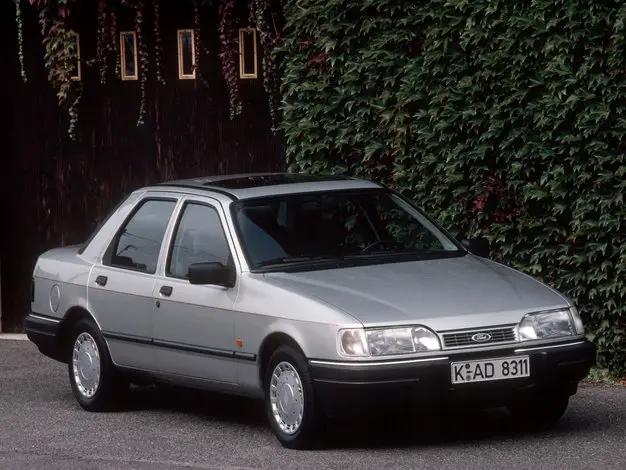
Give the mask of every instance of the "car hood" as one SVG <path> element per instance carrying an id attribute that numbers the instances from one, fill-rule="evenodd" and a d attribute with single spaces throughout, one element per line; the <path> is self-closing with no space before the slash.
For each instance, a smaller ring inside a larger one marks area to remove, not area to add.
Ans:
<path id="1" fill-rule="evenodd" d="M 294 292 L 321 300 L 350 315 L 366 326 L 379 326 L 420 323 L 437 330 L 466 328 L 517 323 L 525 313 L 569 306 L 567 300 L 554 290 L 527 275 L 494 262 L 469 255 L 461 257 L 374 265 L 293 273 L 271 273 L 265 274 L 267 280 Z"/>

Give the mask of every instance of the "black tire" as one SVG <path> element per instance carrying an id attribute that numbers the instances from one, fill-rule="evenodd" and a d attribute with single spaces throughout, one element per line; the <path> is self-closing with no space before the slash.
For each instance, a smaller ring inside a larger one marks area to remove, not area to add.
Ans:
<path id="1" fill-rule="evenodd" d="M 82 319 L 77 322 L 72 331 L 70 343 L 68 349 L 68 372 L 73 395 L 82 408 L 91 412 L 111 411 L 120 407 L 131 384 L 117 372 L 111 358 L 105 341 L 97 325 L 90 319 Z M 84 333 L 88 334 L 94 341 L 97 347 L 100 364 L 99 383 L 93 396 L 85 396 L 79 389 L 74 372 L 73 361 L 74 347 L 78 336 Z"/>
<path id="2" fill-rule="evenodd" d="M 566 411 L 569 403 L 569 395 L 561 392 L 543 393 L 542 394 L 511 404 L 507 408 L 515 423 L 525 428 L 549 428 L 555 426 L 562 417 Z"/>
<path id="3" fill-rule="evenodd" d="M 282 446 L 291 449 L 311 449 L 315 447 L 315 437 L 321 421 L 320 414 L 317 410 L 313 383 L 307 363 L 302 353 L 290 346 L 280 346 L 274 352 L 268 362 L 264 382 L 266 410 L 271 429 Z M 302 386 L 304 408 L 301 423 L 297 431 L 291 434 L 284 432 L 279 425 L 273 411 L 271 396 L 272 377 L 276 366 L 283 362 L 290 364 L 296 371 Z"/>

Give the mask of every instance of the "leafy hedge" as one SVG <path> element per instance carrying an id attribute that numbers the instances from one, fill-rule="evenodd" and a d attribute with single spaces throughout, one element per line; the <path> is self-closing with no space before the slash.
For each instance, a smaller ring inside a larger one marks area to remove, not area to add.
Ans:
<path id="1" fill-rule="evenodd" d="M 576 301 L 587 323 L 588 336 L 599 346 L 600 365 L 618 373 L 626 371 L 626 155 L 626 3 L 595 0 L 437 0 L 426 2 L 411 0 L 300 0 L 285 3 L 286 25 L 281 64 L 283 128 L 287 139 L 287 154 L 291 170 L 314 172 L 339 172 L 386 181 L 418 202 L 453 231 L 485 235 L 493 241 L 495 258 L 546 281 Z"/>

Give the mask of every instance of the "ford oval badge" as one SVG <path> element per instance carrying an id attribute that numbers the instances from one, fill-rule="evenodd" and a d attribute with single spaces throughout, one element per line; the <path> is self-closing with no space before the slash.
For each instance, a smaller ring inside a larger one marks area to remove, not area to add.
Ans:
<path id="1" fill-rule="evenodd" d="M 471 337 L 472 341 L 482 343 L 486 342 L 490 340 L 491 340 L 491 335 L 487 333 L 479 333 L 475 334 Z"/>

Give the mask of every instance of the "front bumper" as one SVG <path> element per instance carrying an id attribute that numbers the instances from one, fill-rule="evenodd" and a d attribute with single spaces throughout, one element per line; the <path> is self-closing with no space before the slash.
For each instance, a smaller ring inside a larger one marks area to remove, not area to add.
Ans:
<path id="1" fill-rule="evenodd" d="M 317 397 L 322 407 L 333 414 L 339 411 L 361 410 L 365 407 L 386 407 L 390 405 L 439 404 L 446 406 L 453 404 L 472 404 L 482 406 L 496 406 L 505 405 L 533 394 L 547 391 L 572 395 L 576 393 L 578 383 L 585 378 L 596 361 L 596 346 L 584 338 L 578 340 L 536 347 L 519 345 L 514 348 L 486 351 L 456 352 L 421 360 L 405 360 L 360 364 L 311 360 L 310 364 Z M 530 377 L 459 384 L 451 384 L 451 362 L 457 362 L 515 356 L 530 356 Z"/>

